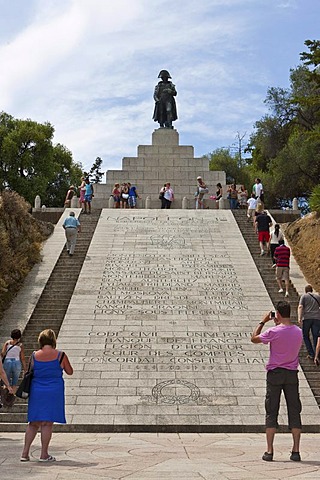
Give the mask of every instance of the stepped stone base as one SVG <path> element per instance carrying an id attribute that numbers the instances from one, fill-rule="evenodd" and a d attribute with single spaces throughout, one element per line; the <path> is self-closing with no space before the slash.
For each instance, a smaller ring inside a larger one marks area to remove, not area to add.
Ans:
<path id="1" fill-rule="evenodd" d="M 122 170 L 108 170 L 106 184 L 97 184 L 95 190 L 94 205 L 100 208 L 108 208 L 109 198 L 115 183 L 129 182 L 136 186 L 142 200 L 138 202 L 138 208 L 145 208 L 146 197 L 150 197 L 150 208 L 160 208 L 159 192 L 164 183 L 170 182 L 175 193 L 175 199 L 171 208 L 182 208 L 182 198 L 187 197 L 188 208 L 195 208 L 194 194 L 196 190 L 198 176 L 202 176 L 209 187 L 211 196 L 215 193 L 218 181 L 224 186 L 226 182 L 225 172 L 219 171 L 209 171 L 209 160 L 205 158 L 194 158 L 194 147 L 179 145 L 179 133 L 173 129 L 159 128 L 152 133 L 152 145 L 138 145 L 138 157 L 124 157 L 122 161 Z M 206 195 L 206 208 L 216 208 L 216 201 L 208 199 L 210 195 Z"/>
<path id="2" fill-rule="evenodd" d="M 232 214 L 230 211 L 205 211 L 177 210 L 165 211 L 103 210 L 58 338 L 58 347 L 68 353 L 75 370 L 74 376 L 66 379 L 66 399 L 69 430 L 95 429 L 99 431 L 144 430 L 173 431 L 262 431 L 264 423 L 265 365 L 268 354 L 267 346 L 250 344 L 251 331 L 265 312 L 272 309 L 271 301 Z M 318 414 L 318 407 L 304 376 L 300 372 L 300 381 L 304 425 L 312 427 Z M 279 420 L 282 425 L 288 424 L 282 409 Z"/>

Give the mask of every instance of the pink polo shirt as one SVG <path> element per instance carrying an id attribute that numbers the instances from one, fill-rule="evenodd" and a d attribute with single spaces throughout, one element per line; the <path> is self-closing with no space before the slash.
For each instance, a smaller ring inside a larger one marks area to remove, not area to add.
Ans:
<path id="1" fill-rule="evenodd" d="M 302 331 L 297 325 L 285 325 L 281 324 L 268 329 L 259 335 L 262 343 L 266 344 L 270 343 L 270 353 L 268 362 L 266 366 L 267 371 L 277 368 L 282 368 L 290 370 L 298 370 L 299 361 L 298 357 L 302 342 Z"/>

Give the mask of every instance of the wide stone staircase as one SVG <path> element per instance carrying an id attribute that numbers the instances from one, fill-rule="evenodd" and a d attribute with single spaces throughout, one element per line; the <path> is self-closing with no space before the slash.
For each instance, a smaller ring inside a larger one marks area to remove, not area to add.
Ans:
<path id="1" fill-rule="evenodd" d="M 72 296 L 95 229 L 100 216 L 101 211 L 96 210 L 90 215 L 81 215 L 80 219 L 82 231 L 78 238 L 75 254 L 71 259 L 65 249 L 61 254 L 27 325 L 22 335 L 27 357 L 34 350 L 38 348 L 37 339 L 39 332 L 46 328 L 52 328 L 58 334 Z M 251 223 L 247 219 L 245 211 L 238 210 L 233 212 L 236 221 L 253 259 L 274 305 L 283 298 L 283 294 L 279 294 L 271 259 L 268 255 L 261 258 L 258 240 Z M 0 413 L 0 431 L 25 431 L 27 405 L 24 400 L 17 399 L 16 403 L 12 409 L 2 409 Z M 320 391 L 319 372 L 312 362 L 306 358 L 307 354 L 304 347 L 301 351 L 301 366 L 319 406 L 320 404 Z M 293 318 L 295 321 L 299 297 L 297 292 L 291 283 L 289 292 Z M 250 270 L 247 275 L 250 276 Z"/>
<path id="2" fill-rule="evenodd" d="M 47 328 L 53 329 L 58 337 L 58 335 L 66 312 L 76 284 L 100 215 L 101 210 L 95 210 L 89 215 L 80 214 L 81 232 L 78 236 L 75 253 L 71 259 L 67 253 L 66 249 L 63 250 L 49 278 L 25 329 L 23 333 L 23 342 L 25 349 L 26 358 L 28 358 L 34 350 L 38 349 L 38 344 L 37 339 L 40 332 Z M 16 424 L 15 430 L 17 431 L 25 428 L 27 405 L 26 401 L 18 398 L 13 408 L 9 410 L 4 408 L 0 411 L 0 430 L 7 430 L 6 425 L 12 432 L 12 424 Z"/>
<path id="3" fill-rule="evenodd" d="M 245 210 L 233 210 L 233 214 L 254 261 L 258 269 L 274 306 L 276 306 L 277 302 L 284 299 L 283 294 L 278 293 L 278 285 L 275 278 L 275 271 L 272 267 L 272 260 L 270 256 L 260 256 L 260 249 L 258 240 L 253 228 L 251 221 L 248 221 Z M 320 383 L 319 370 L 310 359 L 307 359 L 307 352 L 304 344 L 300 353 L 300 364 L 303 371 L 319 406 L 320 406 Z M 289 298 L 291 309 L 291 317 L 295 323 L 297 321 L 297 310 L 299 302 L 299 295 L 291 282 L 290 281 Z"/>

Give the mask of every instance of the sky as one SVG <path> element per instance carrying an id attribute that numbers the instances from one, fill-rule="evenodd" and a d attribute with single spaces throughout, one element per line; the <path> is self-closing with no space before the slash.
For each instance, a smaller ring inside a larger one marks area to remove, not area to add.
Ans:
<path id="1" fill-rule="evenodd" d="M 0 0 L 0 109 L 17 118 L 30 118 L 40 123 L 49 122 L 55 127 L 54 143 L 61 143 L 71 150 L 75 162 L 79 162 L 88 170 L 98 155 L 103 161 L 102 170 L 121 169 L 121 158 L 137 156 L 137 145 L 150 145 L 152 132 L 160 126 L 152 120 L 154 104 L 153 93 L 161 69 L 169 70 L 178 93 L 176 99 L 179 119 L 173 124 L 179 133 L 180 145 L 193 145 L 198 158 L 221 147 L 235 149 L 238 145 L 237 135 L 241 136 L 245 145 L 253 131 L 255 122 L 269 112 L 264 102 L 269 87 L 289 87 L 290 69 L 299 66 L 301 52 L 307 50 L 303 42 L 308 39 L 319 39 L 320 0 L 43 0 Z"/>

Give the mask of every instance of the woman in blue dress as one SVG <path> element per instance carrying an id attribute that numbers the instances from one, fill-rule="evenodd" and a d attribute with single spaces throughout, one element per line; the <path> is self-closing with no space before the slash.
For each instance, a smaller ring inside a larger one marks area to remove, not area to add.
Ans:
<path id="1" fill-rule="evenodd" d="M 55 461 L 55 457 L 48 454 L 48 447 L 51 439 L 53 423 L 66 423 L 65 414 L 64 384 L 63 375 L 64 370 L 68 375 L 72 375 L 73 369 L 66 354 L 56 350 L 56 337 L 53 330 L 47 329 L 40 333 L 38 340 L 40 349 L 32 354 L 30 361 L 34 371 L 28 405 L 28 425 L 25 436 L 24 448 L 20 460 L 25 462 L 30 460 L 29 451 L 33 441 L 40 427 L 41 430 L 41 448 L 40 461 L 45 462 L 50 462 Z"/>

